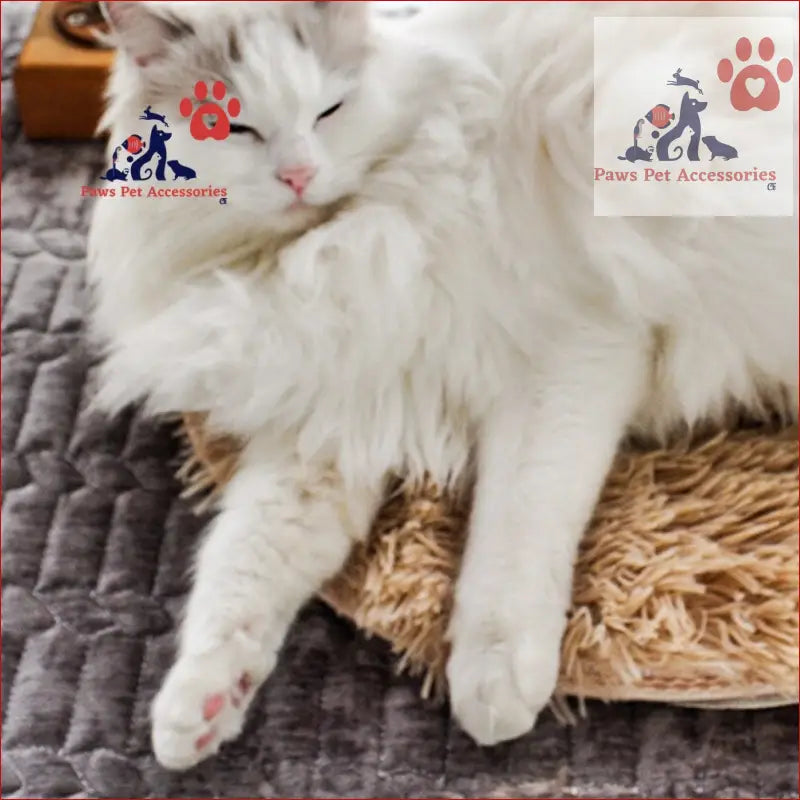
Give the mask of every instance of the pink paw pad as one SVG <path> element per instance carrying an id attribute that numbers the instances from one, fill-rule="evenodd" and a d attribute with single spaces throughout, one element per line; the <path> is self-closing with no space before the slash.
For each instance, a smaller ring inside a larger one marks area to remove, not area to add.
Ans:
<path id="1" fill-rule="evenodd" d="M 215 694 L 206 698 L 206 699 L 203 705 L 203 718 L 207 721 L 212 719 L 218 715 L 225 705 L 225 697 L 221 694 Z"/>
<path id="2" fill-rule="evenodd" d="M 195 749 L 199 751 L 204 750 L 214 739 L 217 733 L 213 730 L 211 730 L 199 737 L 195 742 Z"/>

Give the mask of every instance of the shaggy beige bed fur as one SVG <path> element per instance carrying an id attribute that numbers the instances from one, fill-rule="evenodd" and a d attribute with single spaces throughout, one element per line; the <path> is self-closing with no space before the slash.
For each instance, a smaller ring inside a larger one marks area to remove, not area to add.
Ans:
<path id="1" fill-rule="evenodd" d="M 573 604 L 562 648 L 559 694 L 608 700 L 648 700 L 720 707 L 764 706 L 798 701 L 798 445 L 796 428 L 779 432 L 749 431 L 718 435 L 692 445 L 668 450 L 621 452 L 609 477 L 576 564 Z M 321 591 L 322 598 L 368 633 L 387 638 L 400 657 L 400 666 L 423 676 L 423 693 L 442 688 L 447 649 L 444 639 L 468 512 L 468 499 L 450 496 L 429 483 L 407 488 L 398 483 L 382 508 L 368 542 L 356 548 L 341 574 Z M 229 477 L 238 456 L 235 441 L 206 436 L 201 415 L 186 415 L 183 423 L 192 450 L 181 472 L 190 496 L 207 493 L 207 502 Z"/>

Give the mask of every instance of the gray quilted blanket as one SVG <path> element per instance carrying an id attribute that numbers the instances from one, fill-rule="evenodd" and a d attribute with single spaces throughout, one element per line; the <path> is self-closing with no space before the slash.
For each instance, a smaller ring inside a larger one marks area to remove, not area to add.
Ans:
<path id="1" fill-rule="evenodd" d="M 480 750 L 451 724 L 446 709 L 420 699 L 415 681 L 396 676 L 387 646 L 366 639 L 320 604 L 312 604 L 299 618 L 274 674 L 256 700 L 244 735 L 215 758 L 184 775 L 171 775 L 156 764 L 149 749 L 148 706 L 169 662 L 176 616 L 187 587 L 186 569 L 202 527 L 179 497 L 174 474 L 179 452 L 170 427 L 142 418 L 135 409 L 112 421 L 87 410 L 94 363 L 83 338 L 86 304 L 81 274 L 90 205 L 78 188 L 99 176 L 103 158 L 98 144 L 28 143 L 20 131 L 10 78 L 33 4 L 4 2 L 2 81 L 3 200 L 2 239 L 3 722 L 2 787 L 3 797 L 409 797 L 662 796 L 797 797 L 797 709 L 788 708 L 757 712 L 703 712 L 642 705 L 590 706 L 588 720 L 570 729 L 547 716 L 530 736 L 496 749 Z"/>

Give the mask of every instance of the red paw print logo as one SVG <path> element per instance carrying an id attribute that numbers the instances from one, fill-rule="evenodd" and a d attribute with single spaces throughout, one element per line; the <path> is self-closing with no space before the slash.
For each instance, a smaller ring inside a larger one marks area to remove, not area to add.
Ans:
<path id="1" fill-rule="evenodd" d="M 740 111 L 746 111 L 755 108 L 768 112 L 776 109 L 780 101 L 780 89 L 775 76 L 765 63 L 771 61 L 775 53 L 774 43 L 770 37 L 764 37 L 758 44 L 758 54 L 763 64 L 749 64 L 743 67 L 734 78 L 734 66 L 730 59 L 724 58 L 718 63 L 717 72 L 720 81 L 727 84 L 733 78 L 730 95 L 732 107 Z M 753 46 L 748 38 L 743 37 L 738 40 L 735 51 L 740 63 L 749 61 L 753 53 Z M 778 62 L 776 69 L 778 81 L 785 83 L 792 79 L 793 67 L 790 59 L 784 58 Z"/>
<path id="2" fill-rule="evenodd" d="M 237 118 L 241 111 L 241 102 L 236 98 L 229 98 L 226 111 L 220 104 L 225 100 L 227 91 L 225 85 L 220 81 L 215 82 L 212 88 L 213 101 L 208 98 L 208 87 L 204 81 L 198 81 L 194 88 L 194 98 L 202 104 L 195 108 L 192 100 L 186 97 L 181 100 L 179 107 L 180 112 L 183 117 L 192 117 L 190 125 L 190 132 L 194 139 L 202 141 L 210 138 L 220 141 L 227 139 L 230 134 L 230 118 Z"/>

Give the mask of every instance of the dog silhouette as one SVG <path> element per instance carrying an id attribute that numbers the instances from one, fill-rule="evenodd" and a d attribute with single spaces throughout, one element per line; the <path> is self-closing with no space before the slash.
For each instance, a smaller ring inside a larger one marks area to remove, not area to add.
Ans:
<path id="1" fill-rule="evenodd" d="M 111 182 L 118 181 L 127 181 L 128 170 L 121 171 L 117 169 L 115 164 L 99 179 Z"/>
<path id="2" fill-rule="evenodd" d="M 699 80 L 695 80 L 681 75 L 681 68 L 678 68 L 676 72 L 673 75 L 673 81 L 668 81 L 666 85 L 671 86 L 690 86 L 695 88 L 702 96 L 703 92 L 699 85 Z"/>
<path id="3" fill-rule="evenodd" d="M 160 115 L 152 111 L 149 104 L 144 110 L 143 114 L 139 116 L 139 120 L 156 121 L 160 122 L 167 127 L 170 127 L 166 120 L 165 115 Z"/>
<path id="4" fill-rule="evenodd" d="M 707 102 L 695 100 L 686 91 L 682 99 L 678 122 L 658 141 L 656 152 L 659 161 L 675 161 L 683 156 L 683 147 L 677 146 L 675 157 L 670 157 L 670 146 L 683 135 L 687 129 L 691 129 L 691 136 L 687 151 L 687 158 L 692 161 L 699 161 L 699 146 L 701 139 L 702 124 L 700 118 L 700 114 L 707 106 Z"/>
<path id="5" fill-rule="evenodd" d="M 191 168 L 175 160 L 168 161 L 168 166 L 172 169 L 174 176 L 174 180 L 181 178 L 185 180 L 191 180 L 197 177 L 197 173 Z"/>
<path id="6" fill-rule="evenodd" d="M 726 161 L 732 159 L 738 158 L 738 152 L 736 148 L 731 145 L 718 141 L 715 136 L 710 136 L 703 137 L 702 141 L 708 148 L 711 153 L 711 162 L 715 157 L 719 157 Z"/>
<path id="7" fill-rule="evenodd" d="M 158 159 L 155 174 L 156 179 L 160 181 L 166 181 L 167 150 L 166 142 L 172 138 L 172 134 L 160 130 L 154 125 L 150 134 L 149 145 L 145 153 L 133 162 L 131 166 L 131 178 L 136 181 L 147 180 L 154 176 L 151 168 L 144 175 L 141 170 L 154 158 Z"/>

